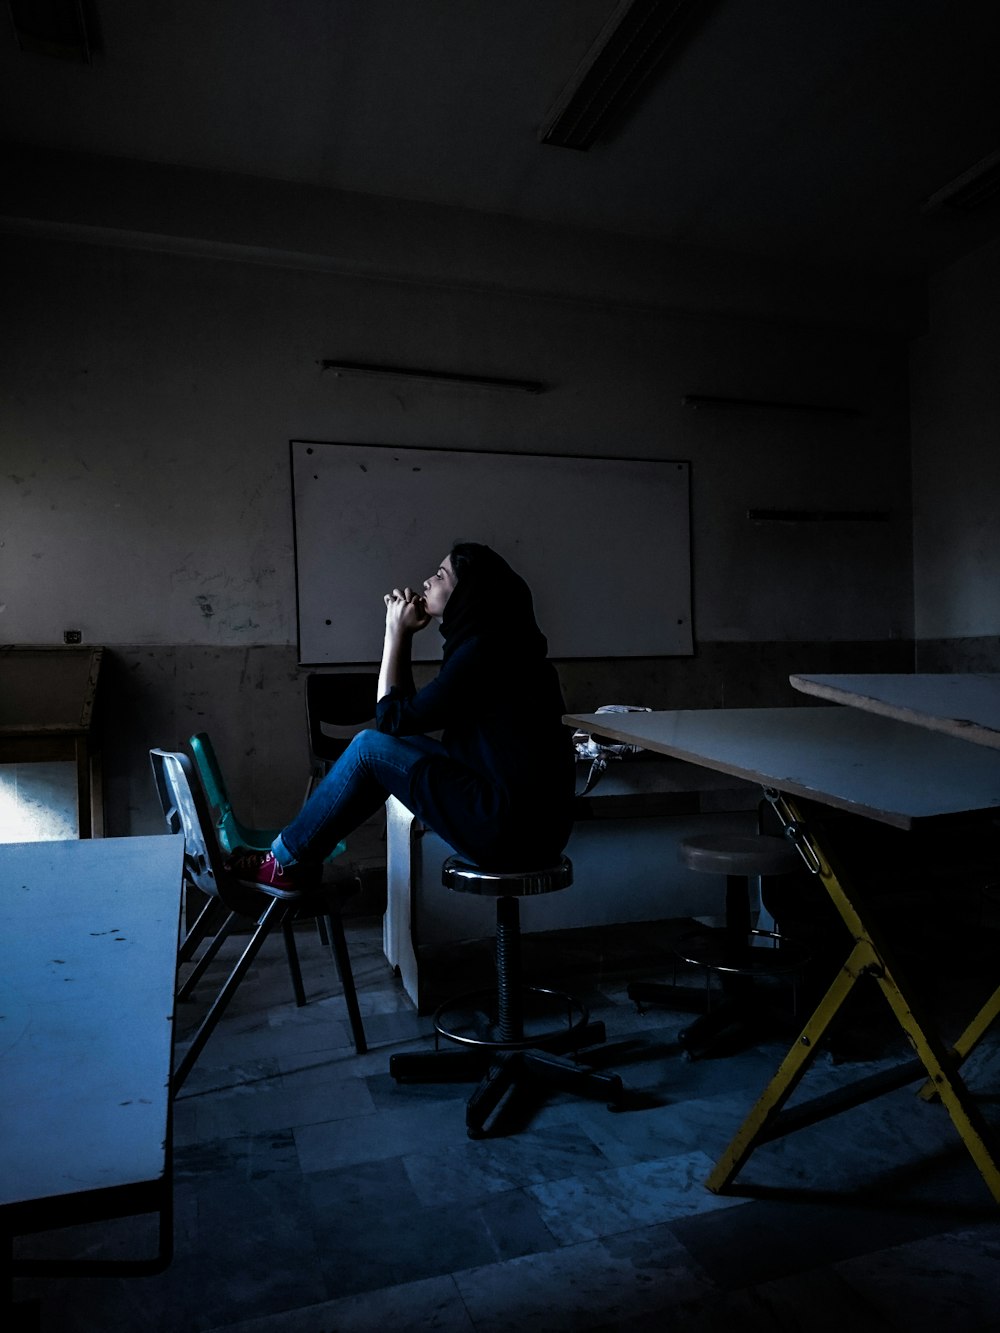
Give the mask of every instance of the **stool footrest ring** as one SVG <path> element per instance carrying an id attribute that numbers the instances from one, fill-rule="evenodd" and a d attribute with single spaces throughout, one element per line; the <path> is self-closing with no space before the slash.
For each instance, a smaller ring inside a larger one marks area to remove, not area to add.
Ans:
<path id="1" fill-rule="evenodd" d="M 548 1040 L 561 1040 L 570 1035 L 582 1032 L 589 1025 L 589 1010 L 580 999 L 566 992 L 542 986 L 521 985 L 517 988 L 522 997 L 543 996 L 552 1001 L 558 1001 L 566 1019 L 558 1028 L 507 1039 L 497 1036 L 472 1035 L 455 1029 L 454 1019 L 449 1023 L 449 1016 L 477 1008 L 484 1014 L 496 1014 L 498 993 L 495 988 L 473 991 L 450 999 L 438 1008 L 433 1018 L 436 1035 L 462 1046 L 490 1051 L 523 1050 L 544 1045 Z M 493 1033 L 499 1024 L 498 1018 L 490 1018 L 485 1026 Z M 544 1016 L 554 1018 L 557 1005 L 553 1004 L 553 1014 Z"/>
<path id="2" fill-rule="evenodd" d="M 751 930 L 748 936 L 735 944 L 724 928 L 713 932 L 700 932 L 681 939 L 675 947 L 675 953 L 683 961 L 715 973 L 743 976 L 781 976 L 801 972 L 812 959 L 809 951 L 775 932 L 755 929 Z M 760 942 L 755 948 L 754 941 Z"/>

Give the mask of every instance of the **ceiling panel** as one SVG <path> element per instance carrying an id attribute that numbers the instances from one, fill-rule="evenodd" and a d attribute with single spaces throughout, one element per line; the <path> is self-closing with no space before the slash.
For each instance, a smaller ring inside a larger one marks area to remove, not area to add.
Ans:
<path id="1" fill-rule="evenodd" d="M 613 9 L 612 0 L 215 0 L 95 0 L 99 49 L 89 67 L 20 51 L 9 26 L 0 30 L 0 108 L 4 137 L 23 143 L 305 183 L 756 255 L 914 271 L 967 250 L 996 234 L 1000 221 L 996 200 L 971 216 L 921 214 L 921 200 L 1000 145 L 1000 115 L 995 67 L 1000 11 L 996 0 L 841 0 L 835 5 L 786 0 L 706 0 L 688 36 L 620 126 L 586 153 L 541 145 L 536 130 Z"/>

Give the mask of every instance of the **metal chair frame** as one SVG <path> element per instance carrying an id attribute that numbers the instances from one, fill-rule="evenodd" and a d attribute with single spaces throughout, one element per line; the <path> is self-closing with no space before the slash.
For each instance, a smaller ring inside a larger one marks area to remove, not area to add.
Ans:
<path id="1" fill-rule="evenodd" d="M 156 748 L 150 750 L 154 779 L 169 833 L 183 832 L 185 841 L 184 862 L 185 880 L 206 895 L 207 903 L 179 946 L 178 965 L 192 961 L 207 936 L 208 943 L 175 997 L 185 1000 L 241 920 L 255 923 L 247 942 L 172 1076 L 172 1092 L 178 1092 L 269 934 L 279 928 L 283 936 L 296 1003 L 301 1007 L 306 1001 L 293 929 L 295 920 L 319 916 L 325 920 L 331 951 L 343 989 L 356 1052 L 361 1054 L 368 1050 L 340 910 L 341 886 L 324 886 L 291 898 L 271 896 L 266 889 L 244 886 L 227 869 L 206 799 L 187 755 Z"/>
<path id="2" fill-rule="evenodd" d="M 191 735 L 188 744 L 221 848 L 225 853 L 231 853 L 240 848 L 263 851 L 269 850 L 280 829 L 250 827 L 244 824 L 236 817 L 213 743 L 206 732 Z M 348 844 L 341 840 L 325 858 L 328 863 L 344 855 Z M 321 944 L 328 945 L 329 941 L 323 916 L 317 916 L 316 921 Z M 361 888 L 357 873 L 352 876 Z"/>

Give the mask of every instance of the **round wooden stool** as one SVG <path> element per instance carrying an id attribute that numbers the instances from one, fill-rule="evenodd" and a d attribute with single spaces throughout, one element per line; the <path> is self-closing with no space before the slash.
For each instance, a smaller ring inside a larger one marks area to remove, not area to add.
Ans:
<path id="1" fill-rule="evenodd" d="M 787 977 L 793 984 L 793 1013 L 797 994 L 797 980 L 810 955 L 776 931 L 754 929 L 750 903 L 750 880 L 786 875 L 802 867 L 794 845 L 777 836 L 727 833 L 694 835 L 681 841 L 679 859 L 692 871 L 726 875 L 725 926 L 720 929 L 699 931 L 682 939 L 674 949 L 678 959 L 705 970 L 707 1011 L 678 1033 L 678 1042 L 692 1059 L 740 1038 L 745 1038 L 754 1026 L 760 1026 L 764 1010 L 752 981 L 759 977 Z M 674 1003 L 679 989 L 655 983 L 636 983 L 629 987 L 629 996 L 638 1003 Z M 711 977 L 719 977 L 725 997 L 720 1005 L 711 1007 Z"/>
<path id="2" fill-rule="evenodd" d="M 521 977 L 519 899 L 562 890 L 572 884 L 572 863 L 565 857 L 552 867 L 516 871 L 490 870 L 452 855 L 443 863 L 442 884 L 451 890 L 496 898 L 495 986 L 463 994 L 445 1002 L 434 1014 L 435 1050 L 390 1056 L 389 1073 L 399 1082 L 482 1079 L 467 1104 L 466 1121 L 469 1137 L 482 1137 L 486 1121 L 507 1093 L 518 1085 L 539 1083 L 618 1104 L 624 1091 L 618 1076 L 597 1074 L 561 1054 L 605 1041 L 604 1023 L 590 1021 L 586 1006 L 575 996 L 546 986 L 526 985 Z M 540 1001 L 544 1012 L 542 1030 L 526 1031 L 526 1021 L 537 1027 L 537 1015 L 526 1012 Z M 440 1037 L 462 1049 L 438 1049 Z"/>

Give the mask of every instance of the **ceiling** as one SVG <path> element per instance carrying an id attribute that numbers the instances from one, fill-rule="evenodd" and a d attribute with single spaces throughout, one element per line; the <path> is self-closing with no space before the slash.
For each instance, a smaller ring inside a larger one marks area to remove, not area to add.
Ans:
<path id="1" fill-rule="evenodd" d="M 0 124 L 4 138 L 21 144 L 306 183 L 386 197 L 417 200 L 736 253 L 910 274 L 940 264 L 1000 234 L 1000 193 L 974 212 L 920 211 L 923 199 L 1000 147 L 1000 80 L 997 75 L 1000 3 L 988 0 L 705 0 L 684 39 L 662 63 L 617 128 L 585 152 L 540 144 L 536 131 L 616 6 L 616 0 L 150 0 L 87 0 L 96 17 L 96 52 L 89 66 L 20 50 L 10 24 L 0 29 Z"/>

